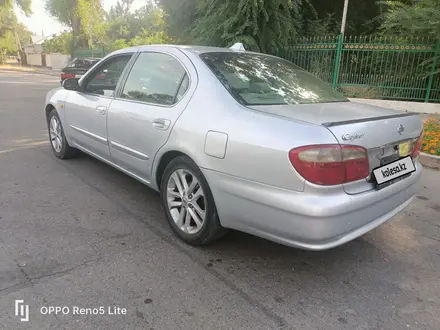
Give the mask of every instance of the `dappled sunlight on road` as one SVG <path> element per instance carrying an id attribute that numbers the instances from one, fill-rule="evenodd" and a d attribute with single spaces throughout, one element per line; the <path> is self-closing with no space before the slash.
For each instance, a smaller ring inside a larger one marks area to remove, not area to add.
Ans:
<path id="1" fill-rule="evenodd" d="M 7 144 L 11 146 L 10 148 L 2 150 L 0 147 L 0 155 L 23 149 L 27 149 L 37 147 L 48 144 L 48 140 L 37 140 L 25 139 L 21 139 L 19 140 L 15 140 L 11 141 Z"/>

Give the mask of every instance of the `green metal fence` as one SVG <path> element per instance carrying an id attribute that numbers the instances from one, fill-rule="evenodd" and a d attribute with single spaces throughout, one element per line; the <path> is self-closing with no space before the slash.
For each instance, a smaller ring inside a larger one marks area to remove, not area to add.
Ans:
<path id="1" fill-rule="evenodd" d="M 440 40 L 414 38 L 384 37 L 344 37 L 340 35 L 335 37 L 303 38 L 296 40 L 293 46 L 279 50 L 279 56 L 283 57 L 318 76 L 349 97 L 373 98 L 433 102 L 440 102 L 440 76 L 438 72 L 440 68 Z"/>
<path id="2" fill-rule="evenodd" d="M 102 48 L 98 48 L 94 49 L 75 49 L 73 52 L 73 57 L 93 57 L 100 58 L 104 57 L 106 53 L 104 49 Z"/>

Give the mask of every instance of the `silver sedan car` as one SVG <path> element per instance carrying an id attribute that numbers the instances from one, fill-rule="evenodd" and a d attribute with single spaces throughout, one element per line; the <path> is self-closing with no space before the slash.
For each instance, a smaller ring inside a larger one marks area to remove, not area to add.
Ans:
<path id="1" fill-rule="evenodd" d="M 286 60 L 272 56 L 245 51 L 241 45 L 234 45 L 231 49 L 193 46 L 155 45 L 119 50 L 102 59 L 79 80 L 67 79 L 60 88 L 51 91 L 46 95 L 45 110 L 52 149 L 56 157 L 63 159 L 75 156 L 80 150 L 118 169 L 160 192 L 165 215 L 174 232 L 187 243 L 197 245 L 210 243 L 224 235 L 228 229 L 235 229 L 290 246 L 313 250 L 322 250 L 335 247 L 358 237 L 383 223 L 404 209 L 414 198 L 422 171 L 418 159 L 422 138 L 422 124 L 417 115 L 351 102 L 320 80 Z"/>

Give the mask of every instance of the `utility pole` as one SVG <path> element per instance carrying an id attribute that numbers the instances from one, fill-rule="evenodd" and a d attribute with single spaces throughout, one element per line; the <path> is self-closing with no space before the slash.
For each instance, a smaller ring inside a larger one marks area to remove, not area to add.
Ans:
<path id="1" fill-rule="evenodd" d="M 334 69 L 333 71 L 332 86 L 335 90 L 337 88 L 340 70 L 340 66 L 342 57 L 342 52 L 346 23 L 348 6 L 349 0 L 344 0 L 344 5 L 342 18 L 340 34 L 337 39 L 337 45 L 335 63 Z"/>
<path id="2" fill-rule="evenodd" d="M 21 57 L 22 52 L 22 48 L 20 40 L 16 29 L 14 29 L 15 39 L 16 37 L 17 51 L 17 55 L 20 60 L 20 65 L 24 64 L 22 62 L 22 55 Z"/>
<path id="3" fill-rule="evenodd" d="M 93 33 L 92 29 L 93 27 L 92 23 L 93 17 L 93 10 L 94 12 L 93 4 L 94 6 L 93 0 L 90 1 L 91 7 L 89 23 L 89 45 L 90 49 L 93 49 Z"/>
<path id="4" fill-rule="evenodd" d="M 344 6 L 342 19 L 341 28 L 341 34 L 344 35 L 345 31 L 346 22 L 348 6 L 349 0 L 344 0 Z"/>

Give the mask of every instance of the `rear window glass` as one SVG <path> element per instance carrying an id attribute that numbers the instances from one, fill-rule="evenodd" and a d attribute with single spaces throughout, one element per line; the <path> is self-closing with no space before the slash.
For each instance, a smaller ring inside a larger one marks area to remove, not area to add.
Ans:
<path id="1" fill-rule="evenodd" d="M 96 64 L 99 60 L 97 59 L 81 59 L 75 58 L 69 63 L 67 67 L 70 68 L 89 68 Z"/>
<path id="2" fill-rule="evenodd" d="M 279 58 L 261 54 L 225 52 L 202 53 L 200 57 L 213 72 L 231 94 L 241 103 L 247 105 L 263 105 L 302 104 L 336 102 L 344 102 L 349 100 L 319 79 L 288 61 Z"/>

